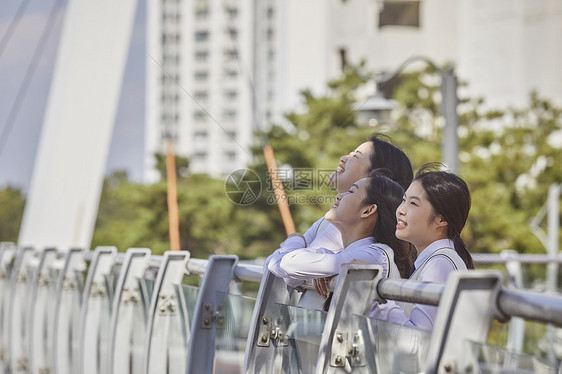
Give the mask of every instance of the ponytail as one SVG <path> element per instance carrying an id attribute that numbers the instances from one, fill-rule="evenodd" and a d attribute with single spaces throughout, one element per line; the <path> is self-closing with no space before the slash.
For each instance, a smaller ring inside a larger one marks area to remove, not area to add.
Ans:
<path id="1" fill-rule="evenodd" d="M 460 236 L 457 236 L 452 239 L 455 247 L 455 250 L 457 253 L 459 255 L 466 265 L 467 269 L 473 269 L 475 268 L 474 263 L 472 257 L 467 248 L 464 242 Z"/>

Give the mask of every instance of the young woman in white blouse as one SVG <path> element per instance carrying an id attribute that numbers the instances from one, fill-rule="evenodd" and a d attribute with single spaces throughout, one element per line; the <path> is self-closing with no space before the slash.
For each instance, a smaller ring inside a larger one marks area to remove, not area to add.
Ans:
<path id="1" fill-rule="evenodd" d="M 275 275 L 296 280 L 316 279 L 330 277 L 339 273 L 343 265 L 355 261 L 381 265 L 383 269 L 383 277 L 389 277 L 400 278 L 400 273 L 394 259 L 394 253 L 401 259 L 409 248 L 408 244 L 399 240 L 395 237 L 393 229 L 396 225 L 395 211 L 400 202 L 404 190 L 400 185 L 389 178 L 381 171 L 376 170 L 367 177 L 363 178 L 352 184 L 348 191 L 337 195 L 335 204 L 325 215 L 326 220 L 333 224 L 341 234 L 344 249 L 336 252 L 326 248 L 315 248 L 307 247 L 304 236 L 294 237 L 301 239 L 301 248 L 286 253 L 282 258 L 278 269 L 274 269 Z M 325 288 L 317 287 L 317 291 L 325 298 L 328 296 Z M 310 308 L 319 309 L 323 307 L 324 302 L 306 306 Z"/>
<path id="2" fill-rule="evenodd" d="M 375 169 L 383 168 L 390 171 L 392 179 L 402 186 L 405 191 L 413 177 L 412 167 L 408 158 L 402 150 L 385 140 L 380 135 L 374 134 L 365 142 L 358 146 L 355 150 L 340 158 L 340 163 L 330 179 L 338 193 L 343 193 L 349 190 L 353 183 L 366 176 Z M 335 253 L 340 251 L 345 247 L 339 230 L 322 216 L 303 234 L 292 234 L 265 261 L 265 268 L 277 276 L 283 277 L 287 284 L 296 287 L 303 284 L 304 280 L 285 276 L 280 266 L 281 260 L 287 253 L 304 247 L 313 248 L 323 248 Z M 408 272 L 414 257 L 414 251 L 412 250 L 407 253 L 396 253 L 396 261 L 401 272 Z M 301 301 L 300 305 L 305 306 L 311 304 L 316 305 L 324 301 L 320 294 L 313 292 L 308 292 Z M 322 286 L 324 281 L 320 278 L 316 278 L 315 285 Z"/>
<path id="3" fill-rule="evenodd" d="M 420 168 L 412 183 L 405 193 L 402 202 L 396 211 L 397 222 L 396 229 L 396 236 L 413 244 L 419 255 L 414 263 L 415 269 L 409 278 L 420 281 L 445 283 L 449 274 L 456 270 L 474 269 L 474 264 L 471 256 L 460 236 L 467 220 L 471 204 L 470 192 L 466 183 L 455 174 L 442 171 L 431 171 L 437 164 L 430 164 Z M 419 304 L 401 303 L 389 301 L 385 304 L 375 304 L 371 316 L 403 325 L 416 327 L 427 330 L 432 330 L 438 307 Z"/>

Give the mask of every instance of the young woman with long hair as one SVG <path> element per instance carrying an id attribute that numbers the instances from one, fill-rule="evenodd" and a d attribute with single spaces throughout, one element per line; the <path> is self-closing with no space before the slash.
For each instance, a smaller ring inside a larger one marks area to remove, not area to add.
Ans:
<path id="1" fill-rule="evenodd" d="M 401 274 L 395 262 L 395 257 L 405 257 L 404 253 L 409 250 L 409 245 L 396 238 L 393 229 L 397 223 L 395 213 L 397 207 L 400 203 L 404 190 L 399 184 L 388 177 L 383 171 L 375 170 L 368 177 L 360 179 L 352 185 L 348 191 L 337 195 L 335 204 L 325 215 L 326 220 L 336 227 L 341 234 L 344 249 L 336 252 L 323 248 L 306 247 L 303 239 L 303 247 L 287 253 L 281 259 L 280 267 L 283 277 L 298 280 L 318 279 L 334 276 L 340 272 L 342 265 L 356 261 L 372 264 L 382 265 L 384 277 L 400 278 Z M 321 304 L 307 306 L 316 309 L 327 309 L 327 305 Z M 325 299 L 328 295 L 326 290 L 317 289 Z"/>
<path id="2" fill-rule="evenodd" d="M 330 178 L 333 185 L 338 193 L 344 193 L 350 189 L 353 183 L 368 176 L 373 170 L 381 168 L 389 170 L 391 179 L 401 185 L 403 189 L 407 188 L 413 177 L 411 164 L 405 153 L 399 148 L 387 141 L 384 136 L 377 134 L 370 136 L 368 141 L 361 144 L 353 151 L 341 157 L 339 165 Z M 289 252 L 305 247 L 312 248 L 323 248 L 335 253 L 341 251 L 344 247 L 341 234 L 336 227 L 323 217 L 313 224 L 304 234 L 296 233 L 289 236 L 272 255 L 265 260 L 265 268 L 278 277 L 283 277 L 286 283 L 294 287 L 302 285 L 305 281 L 287 276 L 280 266 L 282 258 Z M 405 253 L 396 253 L 395 260 L 400 270 L 408 272 L 415 256 L 413 248 Z M 317 305 L 324 300 L 319 293 L 308 292 L 302 297 L 300 305 L 305 306 L 309 304 Z M 321 278 L 315 278 L 315 287 L 325 281 Z"/>
<path id="3" fill-rule="evenodd" d="M 405 193 L 402 202 L 396 211 L 396 237 L 412 243 L 416 249 L 418 255 L 409 278 L 420 281 L 445 283 L 449 274 L 456 270 L 474 269 L 473 259 L 461 237 L 461 233 L 466 223 L 471 205 L 470 191 L 464 180 L 452 173 L 434 170 L 438 164 L 427 164 L 419 170 L 410 186 Z M 385 304 L 375 304 L 371 316 L 405 325 L 431 330 L 437 313 L 437 307 L 419 304 L 399 303 L 390 301 Z"/>

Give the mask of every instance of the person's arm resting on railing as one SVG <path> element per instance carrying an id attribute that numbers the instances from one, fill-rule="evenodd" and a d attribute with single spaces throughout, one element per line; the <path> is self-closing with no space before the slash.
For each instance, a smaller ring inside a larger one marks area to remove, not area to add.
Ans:
<path id="1" fill-rule="evenodd" d="M 400 304 L 392 300 L 388 300 L 387 304 L 381 304 L 375 303 L 369 317 L 396 323 L 405 326 L 415 327 L 426 330 L 432 330 L 437 313 L 438 307 L 422 304 L 414 304 L 410 317 Z M 422 269 L 418 280 L 424 282 L 445 283 L 449 274 L 455 269 L 450 261 L 442 256 L 434 258 Z"/>

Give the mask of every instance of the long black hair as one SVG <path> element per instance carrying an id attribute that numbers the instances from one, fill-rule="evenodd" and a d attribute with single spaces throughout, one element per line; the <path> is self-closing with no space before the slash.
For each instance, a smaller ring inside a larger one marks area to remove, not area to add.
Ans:
<path id="1" fill-rule="evenodd" d="M 401 203 L 404 192 L 404 188 L 397 182 L 391 179 L 392 172 L 387 169 L 380 168 L 374 170 L 369 173 L 366 188 L 366 196 L 363 202 L 364 205 L 377 204 L 377 219 L 372 234 L 376 241 L 387 245 L 392 248 L 394 255 L 394 260 L 402 278 L 408 278 L 410 269 L 413 262 L 415 250 L 413 246 L 409 243 L 398 239 L 395 235 L 395 230 L 397 222 L 396 214 L 396 210 Z M 327 312 L 333 295 L 331 292 L 323 305 L 322 309 Z"/>
<path id="2" fill-rule="evenodd" d="M 414 181 L 419 181 L 423 188 L 432 207 L 434 216 L 441 215 L 447 223 L 447 237 L 453 241 L 456 251 L 465 263 L 468 269 L 474 269 L 474 263 L 472 257 L 460 235 L 467 221 L 471 205 L 471 198 L 469 189 L 465 181 L 453 173 L 438 170 L 442 165 L 438 163 L 432 163 L 422 166 L 416 174 Z"/>
<path id="3" fill-rule="evenodd" d="M 366 197 L 363 204 L 376 204 L 378 215 L 377 221 L 373 231 L 373 235 L 376 241 L 387 245 L 393 249 L 396 263 L 402 277 L 407 279 L 413 260 L 414 248 L 408 243 L 395 237 L 395 232 L 397 223 L 396 210 L 401 203 L 404 192 L 404 188 L 398 183 L 390 178 L 388 169 L 376 169 L 369 174 L 366 189 Z"/>
<path id="4" fill-rule="evenodd" d="M 382 168 L 386 169 L 390 172 L 389 177 L 401 185 L 404 190 L 406 190 L 410 184 L 413 178 L 413 173 L 411 164 L 409 159 L 401 149 L 390 143 L 388 137 L 384 135 L 375 133 L 370 136 L 368 140 L 374 145 L 374 151 L 370 157 L 371 165 L 369 172 Z"/>

